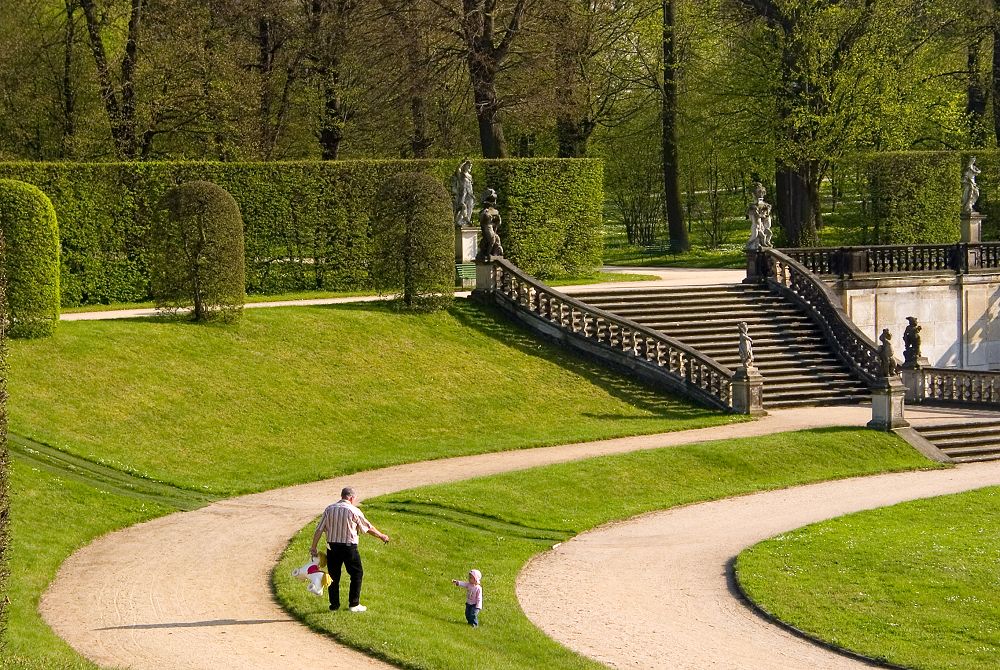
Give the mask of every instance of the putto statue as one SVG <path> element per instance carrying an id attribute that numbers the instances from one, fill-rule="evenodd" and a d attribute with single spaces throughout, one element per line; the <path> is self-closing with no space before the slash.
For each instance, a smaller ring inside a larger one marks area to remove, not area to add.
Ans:
<path id="1" fill-rule="evenodd" d="M 748 326 L 746 322 L 738 322 L 739 336 L 739 352 L 742 366 L 748 370 L 754 367 L 753 341 L 748 332 Z"/>
<path id="2" fill-rule="evenodd" d="M 889 329 L 885 328 L 879 337 L 881 344 L 878 351 L 878 355 L 879 377 L 886 378 L 892 377 L 898 374 L 898 368 L 891 345 L 891 335 Z"/>
<path id="3" fill-rule="evenodd" d="M 751 225 L 751 235 L 746 247 L 749 250 L 758 250 L 762 248 L 772 246 L 772 206 L 764 201 L 766 194 L 766 189 L 760 182 L 756 182 L 754 190 L 755 201 L 749 205 L 746 215 Z"/>
<path id="4" fill-rule="evenodd" d="M 963 175 L 963 212 L 967 214 L 973 213 L 975 206 L 980 194 L 980 190 L 976 182 L 976 177 L 982 172 L 976 165 L 976 157 L 971 157 L 967 167 Z"/>
<path id="5" fill-rule="evenodd" d="M 497 194 L 495 190 L 488 187 L 481 197 L 483 206 L 479 216 L 481 235 L 479 251 L 476 257 L 477 262 L 489 262 L 493 256 L 503 257 L 503 248 L 497 231 L 502 223 L 500 215 L 496 208 L 497 200 Z"/>
<path id="6" fill-rule="evenodd" d="M 920 369 L 921 347 L 920 327 L 917 322 L 917 317 L 907 317 L 908 324 L 903 334 L 904 350 L 904 368 L 911 369 Z"/>
<path id="7" fill-rule="evenodd" d="M 451 189 L 453 197 L 453 205 L 454 219 L 456 227 L 467 227 L 472 226 L 472 218 L 475 207 L 475 201 L 472 174 L 471 175 L 472 162 L 467 157 L 458 167 L 451 177 Z"/>

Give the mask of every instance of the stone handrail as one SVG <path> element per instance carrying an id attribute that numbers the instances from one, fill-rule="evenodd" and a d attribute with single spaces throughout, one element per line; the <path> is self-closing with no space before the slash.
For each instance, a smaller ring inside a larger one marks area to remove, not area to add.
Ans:
<path id="1" fill-rule="evenodd" d="M 878 346 L 857 327 L 843 309 L 838 299 L 824 282 L 801 263 L 777 249 L 767 248 L 760 251 L 764 264 L 764 275 L 770 285 L 802 307 L 822 329 L 827 340 L 836 355 L 868 384 L 871 389 L 879 384 L 879 367 Z"/>
<path id="2" fill-rule="evenodd" d="M 783 253 L 800 263 L 815 274 L 849 276 L 856 274 L 931 272 L 949 271 L 959 273 L 965 273 L 971 270 L 1000 268 L 1000 242 L 983 243 L 964 243 L 945 245 L 903 245 L 848 247 L 827 247 L 783 249 Z"/>
<path id="3" fill-rule="evenodd" d="M 920 387 L 922 394 L 911 400 L 917 402 L 931 402 L 952 403 L 975 406 L 979 405 L 995 407 L 1000 405 L 1000 372 L 992 371 L 978 371 L 944 368 L 923 367 L 914 371 L 904 370 L 904 378 L 915 372 L 922 376 Z"/>
<path id="4" fill-rule="evenodd" d="M 644 372 L 649 379 L 662 383 L 711 407 L 732 411 L 734 372 L 711 358 L 660 332 L 587 304 L 555 290 L 523 272 L 504 258 L 493 258 L 490 265 L 492 276 L 492 297 L 496 304 L 537 329 L 570 342 L 613 363 Z"/>

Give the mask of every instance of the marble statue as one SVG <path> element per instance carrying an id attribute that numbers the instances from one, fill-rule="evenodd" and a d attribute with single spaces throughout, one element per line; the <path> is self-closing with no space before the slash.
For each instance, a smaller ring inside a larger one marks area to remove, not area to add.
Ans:
<path id="1" fill-rule="evenodd" d="M 920 335 L 921 327 L 917 322 L 917 317 L 907 317 L 908 324 L 903 334 L 904 350 L 904 367 L 911 369 L 916 369 L 920 367 L 919 360 L 921 356 L 921 339 Z"/>
<path id="2" fill-rule="evenodd" d="M 760 182 L 756 182 L 754 190 L 755 201 L 749 205 L 746 215 L 751 224 L 751 234 L 746 249 L 755 250 L 772 246 L 772 206 L 764 201 L 766 190 Z"/>
<path id="3" fill-rule="evenodd" d="M 970 214 L 974 211 L 975 206 L 980 194 L 980 190 L 976 182 L 976 177 L 982 172 L 976 165 L 976 157 L 971 157 L 962 179 L 963 187 L 963 213 Z"/>
<path id="4" fill-rule="evenodd" d="M 738 322 L 739 336 L 739 352 L 742 366 L 748 370 L 754 367 L 753 341 L 748 332 L 748 326 L 746 322 Z"/>
<path id="5" fill-rule="evenodd" d="M 878 351 L 878 358 L 879 376 L 883 378 L 887 378 L 895 376 L 898 372 L 898 368 L 891 345 L 891 335 L 889 329 L 885 328 L 879 337 L 881 344 Z"/>
<path id="6" fill-rule="evenodd" d="M 453 174 L 451 180 L 451 189 L 453 197 L 453 207 L 455 226 L 460 227 L 467 227 L 472 226 L 472 218 L 475 206 L 475 201 L 473 183 L 471 171 L 472 163 L 467 157 L 459 166 Z"/>
<path id="7" fill-rule="evenodd" d="M 497 232 L 502 222 L 499 212 L 496 208 L 497 202 L 497 194 L 493 188 L 487 188 L 482 197 L 483 206 L 479 218 L 481 232 L 480 247 L 476 258 L 477 262 L 489 262 L 493 256 L 503 257 L 503 250 L 499 236 Z"/>

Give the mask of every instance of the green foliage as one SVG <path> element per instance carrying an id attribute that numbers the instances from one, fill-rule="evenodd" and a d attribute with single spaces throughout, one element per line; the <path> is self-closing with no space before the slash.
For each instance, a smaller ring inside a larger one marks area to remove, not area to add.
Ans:
<path id="1" fill-rule="evenodd" d="M 870 158 L 868 168 L 871 209 L 872 242 L 878 244 L 932 244 L 955 243 L 960 237 L 961 184 L 960 155 L 953 152 L 902 152 L 878 154 Z"/>
<path id="2" fill-rule="evenodd" d="M 153 246 L 152 289 L 159 308 L 173 310 L 193 304 L 193 318 L 199 321 L 211 320 L 234 321 L 241 315 L 245 300 L 245 268 L 243 224 L 238 205 L 229 193 L 211 182 L 196 181 L 183 184 L 168 191 L 161 204 L 161 215 L 157 218 L 153 231 Z"/>
<path id="3" fill-rule="evenodd" d="M 3 234 L 5 248 L 2 266 L 6 279 L 7 313 L 11 323 L 8 335 L 14 337 L 43 337 L 52 333 L 59 316 L 59 232 L 52 203 L 40 190 L 29 184 L 12 180 L 0 179 L 0 230 Z"/>
<path id="4" fill-rule="evenodd" d="M 445 308 L 452 301 L 455 282 L 454 250 L 455 234 L 450 196 L 439 180 L 427 174 L 414 172 L 396 175 L 385 182 L 379 194 L 372 229 L 374 257 L 373 276 L 376 287 L 382 292 L 397 292 L 407 307 L 421 309 Z"/>
<path id="5" fill-rule="evenodd" d="M 8 597 L 7 588 L 9 578 L 8 559 L 11 547 L 10 525 L 9 484 L 10 467 L 7 443 L 7 417 L 6 406 L 7 398 L 6 383 L 7 377 L 5 327 L 6 320 L 5 311 L 5 288 L 3 278 L 0 276 L 0 653 L 4 652 Z M 0 240 L 0 253 L 4 252 L 1 238 Z"/>
<path id="6" fill-rule="evenodd" d="M 737 578 L 754 601 L 780 619 L 833 644 L 903 667 L 930 670 L 958 669 L 973 670 L 995 666 L 1000 643 L 1000 600 L 996 597 L 1000 582 L 1000 489 L 993 487 L 961 494 L 920 500 L 837 518 L 776 536 L 741 553 L 737 561 Z"/>
<path id="7" fill-rule="evenodd" d="M 141 302 L 149 299 L 150 233 L 162 195 L 176 184 L 198 180 L 212 181 L 230 193 L 238 203 L 245 225 L 248 293 L 270 294 L 304 290 L 354 291 L 372 288 L 371 219 L 379 189 L 392 175 L 423 170 L 446 182 L 458 162 L 454 160 L 414 161 L 359 160 L 351 161 L 260 163 L 165 162 L 86 164 L 44 163 L 0 163 L 0 177 L 13 177 L 36 185 L 52 199 L 62 227 L 62 293 L 64 305 Z M 543 269 L 595 271 L 601 263 L 601 166 L 598 161 L 526 160 L 475 161 L 474 172 L 478 191 L 487 185 L 497 188 L 502 200 L 501 213 L 511 224 L 512 248 L 503 240 L 511 260 L 537 270 L 536 258 L 548 259 Z M 536 248 L 551 241 L 559 245 L 555 250 Z"/>
<path id="8" fill-rule="evenodd" d="M 486 180 L 483 185 L 495 189 L 499 196 L 499 208 L 504 221 L 499 232 L 506 256 L 528 273 L 542 279 L 562 274 L 575 275 L 591 271 L 601 265 L 603 246 L 602 228 L 603 188 L 603 166 L 599 160 L 530 159 L 507 161 L 487 161 L 485 168 Z"/>

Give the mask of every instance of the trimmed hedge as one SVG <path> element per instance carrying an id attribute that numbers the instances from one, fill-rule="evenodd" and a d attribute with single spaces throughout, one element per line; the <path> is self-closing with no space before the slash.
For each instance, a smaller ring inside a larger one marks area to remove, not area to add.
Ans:
<path id="1" fill-rule="evenodd" d="M 960 222 L 962 195 L 962 156 L 956 152 L 900 152 L 880 154 L 868 158 L 868 169 L 871 209 L 872 242 L 876 244 L 940 244 L 957 242 L 960 238 Z"/>
<path id="2" fill-rule="evenodd" d="M 0 179 L 0 229 L 4 238 L 3 273 L 6 278 L 6 302 L 10 326 L 8 335 L 12 337 L 44 337 L 53 332 L 59 316 L 60 294 L 59 286 L 60 270 L 59 232 L 54 208 L 50 200 L 36 187 L 20 181 Z"/>
<path id="3" fill-rule="evenodd" d="M 455 280 L 455 230 L 451 200 L 447 191 L 437 178 L 424 173 L 403 173 L 390 178 L 382 187 L 373 223 L 374 260 L 372 277 L 379 291 L 396 293 L 406 307 L 420 310 L 446 307 L 453 299 Z"/>
<path id="4" fill-rule="evenodd" d="M 193 318 L 198 321 L 217 320 L 232 322 L 241 316 L 245 301 L 244 229 L 238 205 L 229 193 L 211 182 L 197 181 L 183 184 L 168 191 L 161 204 L 161 213 L 154 227 L 153 244 L 152 291 L 160 309 L 175 310 L 193 304 Z"/>
<path id="5" fill-rule="evenodd" d="M 213 181 L 234 196 L 244 218 L 248 293 L 276 293 L 307 289 L 352 290 L 372 288 L 371 218 L 379 188 L 392 176 L 403 172 L 424 171 L 446 183 L 459 160 L 409 161 L 358 160 L 354 161 L 265 163 L 110 163 L 100 164 L 0 163 L 0 175 L 33 183 L 50 197 L 59 216 L 62 236 L 62 297 L 65 305 L 129 302 L 149 299 L 150 233 L 158 203 L 168 189 L 188 181 Z M 474 161 L 473 171 L 477 193 L 489 186 L 499 191 L 506 230 L 501 232 L 509 258 L 527 271 L 540 276 L 596 270 L 602 259 L 603 170 L 600 161 L 553 159 Z"/>

